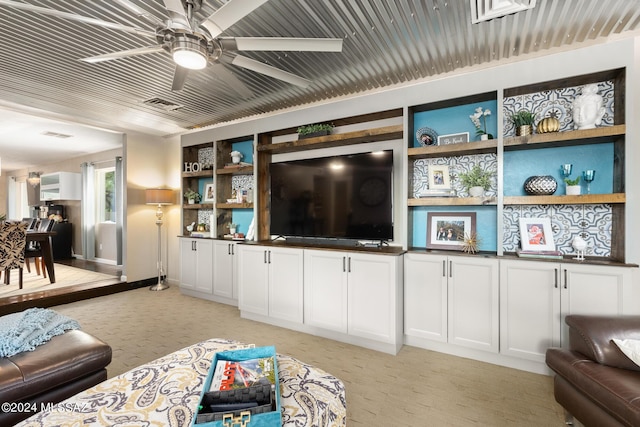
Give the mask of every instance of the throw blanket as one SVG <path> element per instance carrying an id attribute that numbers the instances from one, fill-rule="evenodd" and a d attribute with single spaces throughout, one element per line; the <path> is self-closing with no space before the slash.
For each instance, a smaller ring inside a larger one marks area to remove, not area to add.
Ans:
<path id="1" fill-rule="evenodd" d="M 0 317 L 0 357 L 8 357 L 26 351 L 32 351 L 38 346 L 45 343 L 55 336 L 63 334 L 66 330 L 75 329 L 80 329 L 78 322 L 74 320 L 49 309 L 37 308 L 33 308 L 20 312 L 7 315 Z"/>

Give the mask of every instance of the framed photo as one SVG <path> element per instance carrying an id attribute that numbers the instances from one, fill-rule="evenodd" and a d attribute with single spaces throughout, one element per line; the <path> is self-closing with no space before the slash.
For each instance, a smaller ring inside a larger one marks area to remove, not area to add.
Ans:
<path id="1" fill-rule="evenodd" d="M 427 212 L 427 240 L 426 247 L 432 249 L 441 249 L 462 250 L 464 243 L 464 239 L 465 235 L 473 235 L 476 231 L 476 212 Z"/>
<path id="2" fill-rule="evenodd" d="M 209 184 L 206 184 L 204 190 L 203 202 L 214 202 L 215 200 L 215 187 L 213 183 Z"/>
<path id="3" fill-rule="evenodd" d="M 448 190 L 451 188 L 450 179 L 449 169 L 448 165 L 428 165 L 428 181 L 429 189 L 437 189 Z"/>
<path id="4" fill-rule="evenodd" d="M 445 145 L 463 143 L 469 143 L 469 132 L 462 132 L 464 133 L 450 134 L 438 136 L 438 145 Z"/>
<path id="5" fill-rule="evenodd" d="M 529 251 L 555 251 L 555 246 L 550 218 L 520 218 L 519 220 L 522 250 Z"/>

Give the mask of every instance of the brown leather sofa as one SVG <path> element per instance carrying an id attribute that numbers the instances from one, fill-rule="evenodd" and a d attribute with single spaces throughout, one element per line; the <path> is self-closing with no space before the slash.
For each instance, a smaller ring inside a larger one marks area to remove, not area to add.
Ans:
<path id="1" fill-rule="evenodd" d="M 33 415 L 45 406 L 57 403 L 107 379 L 106 366 L 111 362 L 112 354 L 111 346 L 81 330 L 70 330 L 37 347 L 34 351 L 21 353 L 7 358 L 0 358 L 0 426 L 10 426 Z"/>
<path id="2" fill-rule="evenodd" d="M 554 385 L 555 400 L 565 409 L 569 422 L 573 417 L 586 426 L 640 426 L 640 367 L 623 354 L 612 339 L 640 339 L 640 316 L 620 316 L 614 317 L 575 315 L 567 315 L 566 322 L 569 327 L 569 349 L 549 348 L 546 353 L 546 363 L 555 372 Z"/>

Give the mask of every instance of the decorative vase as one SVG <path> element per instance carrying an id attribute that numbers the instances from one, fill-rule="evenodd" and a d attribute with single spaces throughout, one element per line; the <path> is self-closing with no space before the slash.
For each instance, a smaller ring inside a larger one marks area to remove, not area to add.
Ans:
<path id="1" fill-rule="evenodd" d="M 523 125 L 516 128 L 516 136 L 522 136 L 529 135 L 533 134 L 533 125 Z"/>
<path id="2" fill-rule="evenodd" d="M 526 194 L 531 195 L 549 195 L 554 194 L 557 189 L 557 182 L 553 176 L 547 175 L 542 176 L 532 176 L 526 179 L 524 186 L 524 190 Z"/>
<path id="3" fill-rule="evenodd" d="M 195 204 L 195 200 L 193 199 L 188 199 L 188 204 Z"/>
<path id="4" fill-rule="evenodd" d="M 475 187 L 470 187 L 468 190 L 470 196 L 473 197 L 482 197 L 484 193 L 484 188 L 481 186 L 473 186 Z"/>
<path id="5" fill-rule="evenodd" d="M 580 195 L 581 193 L 581 186 L 579 185 L 567 185 L 566 188 L 566 195 Z"/>
<path id="6" fill-rule="evenodd" d="M 234 235 L 235 233 L 236 235 L 237 228 L 233 227 L 234 228 L 230 228 L 230 234 Z"/>
<path id="7" fill-rule="evenodd" d="M 489 135 L 487 134 L 481 134 L 480 136 L 480 140 L 485 141 L 483 140 L 487 140 L 489 139 Z"/>
<path id="8" fill-rule="evenodd" d="M 232 163 L 237 164 L 239 164 L 241 160 L 241 157 L 239 156 L 232 156 Z"/>

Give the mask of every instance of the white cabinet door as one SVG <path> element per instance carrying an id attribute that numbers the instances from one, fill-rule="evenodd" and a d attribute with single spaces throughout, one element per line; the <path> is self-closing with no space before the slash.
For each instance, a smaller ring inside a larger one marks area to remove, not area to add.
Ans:
<path id="1" fill-rule="evenodd" d="M 566 347 L 568 338 L 568 328 L 564 321 L 564 317 L 569 314 L 614 315 L 630 314 L 634 308 L 628 306 L 631 302 L 631 270 L 626 267 L 614 267 L 572 264 L 562 264 L 561 291 L 562 331 L 562 345 Z"/>
<path id="2" fill-rule="evenodd" d="M 195 244 L 197 261 L 195 291 L 211 294 L 213 293 L 213 241 L 205 239 L 195 239 Z"/>
<path id="3" fill-rule="evenodd" d="M 396 291 L 397 256 L 374 255 L 355 252 L 348 254 L 347 266 L 348 280 L 348 334 L 360 337 L 388 343 L 395 343 L 396 333 Z"/>
<path id="4" fill-rule="evenodd" d="M 225 241 L 214 241 L 213 273 L 213 294 L 219 296 L 232 299 L 237 298 L 234 288 L 235 255 L 236 247 L 236 243 Z"/>
<path id="5" fill-rule="evenodd" d="M 180 287 L 193 290 L 196 286 L 197 274 L 197 261 L 196 244 L 195 239 L 180 238 L 180 259 L 181 263 L 180 276 Z"/>
<path id="6" fill-rule="evenodd" d="M 500 265 L 500 353 L 544 363 L 546 348 L 560 345 L 560 324 L 561 320 L 560 311 L 560 265 L 555 263 L 529 261 L 501 260 Z"/>
<path id="7" fill-rule="evenodd" d="M 212 270 L 213 245 L 211 240 L 181 238 L 180 242 L 181 266 L 180 287 L 205 293 L 212 293 L 213 289 L 213 268 Z"/>
<path id="8" fill-rule="evenodd" d="M 267 248 L 262 246 L 244 245 L 236 246 L 238 257 L 238 306 L 240 310 L 262 315 L 267 316 L 269 311 L 268 267 L 267 260 Z"/>
<path id="9" fill-rule="evenodd" d="M 404 331 L 406 335 L 443 342 L 447 341 L 447 256 L 406 253 L 404 257 Z"/>
<path id="10" fill-rule="evenodd" d="M 498 352 L 499 348 L 499 272 L 498 260 L 475 257 L 461 257 L 448 257 L 448 341 L 451 343 L 482 350 Z"/>
<path id="11" fill-rule="evenodd" d="M 291 248 L 279 248 L 273 247 L 268 249 L 267 257 L 269 280 L 269 308 L 268 313 L 270 317 L 298 323 L 303 323 L 303 250 Z"/>
<path id="12" fill-rule="evenodd" d="M 347 253 L 318 250 L 304 250 L 304 324 L 347 334 Z"/>

